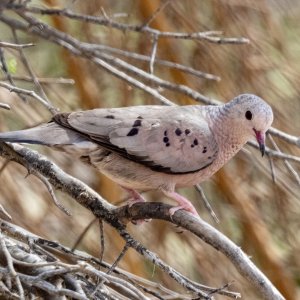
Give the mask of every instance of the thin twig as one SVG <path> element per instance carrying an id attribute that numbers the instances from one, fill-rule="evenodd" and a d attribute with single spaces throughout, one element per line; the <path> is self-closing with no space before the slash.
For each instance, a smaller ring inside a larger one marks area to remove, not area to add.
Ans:
<path id="1" fill-rule="evenodd" d="M 50 102 L 48 98 L 34 73 L 25 55 L 22 47 L 18 49 L 20 56 L 22 62 L 25 68 L 29 74 L 34 84 L 37 88 L 39 92 L 43 99 L 45 99 L 48 103 Z M 19 41 L 18 37 L 14 28 L 12 28 L 12 32 L 16 43 L 19 43 Z"/>
<path id="2" fill-rule="evenodd" d="M 88 231 L 97 220 L 97 218 L 94 218 L 84 229 L 83 231 L 79 236 L 72 247 L 71 251 L 74 251 L 78 246 Z"/>
<path id="3" fill-rule="evenodd" d="M 21 283 L 19 275 L 17 273 L 14 268 L 13 261 L 11 255 L 8 250 L 3 236 L 1 232 L 0 233 L 0 243 L 2 251 L 3 252 L 7 263 L 7 267 L 9 271 L 9 273 L 15 281 L 18 289 L 20 299 L 23 300 L 25 300 L 24 290 Z"/>
<path id="4" fill-rule="evenodd" d="M 12 220 L 12 217 L 10 215 L 3 206 L 4 205 L 0 204 L 0 214 L 3 214 L 4 217 L 9 220 Z"/>
<path id="5" fill-rule="evenodd" d="M 5 221 L 1 220 L 0 224 L 1 228 L 7 235 L 24 243 L 28 242 L 28 240 L 34 241 L 34 245 L 40 247 L 38 248 L 44 247 L 52 249 L 59 252 L 64 255 L 68 255 L 71 261 L 79 261 L 92 262 L 92 263 L 108 269 L 112 266 L 98 259 L 87 254 L 87 253 L 76 250 L 73 252 L 68 248 L 58 243 L 59 242 L 48 241 L 37 236 L 16 225 L 10 223 Z M 135 282 L 138 286 L 138 287 L 148 291 L 149 290 L 143 286 L 147 285 L 165 293 L 170 294 L 175 293 L 160 284 L 159 284 L 133 274 L 119 268 L 115 268 L 113 272 L 116 274 L 120 274 L 125 280 L 131 282 L 131 283 Z M 210 292 L 216 290 L 216 288 L 205 286 L 187 279 L 181 274 L 183 278 L 199 289 Z M 219 293 L 233 298 L 238 298 L 239 293 L 237 293 L 230 291 L 224 291 L 224 290 Z M 60 262 L 49 263 L 50 266 L 54 264 L 60 265 L 64 264 Z M 157 293 L 153 292 L 149 294 L 152 294 L 157 297 Z M 46 252 L 46 256 L 48 256 L 48 252 Z M 176 298 L 182 298 L 181 296 Z M 38 262 L 38 267 L 40 264 Z"/>
<path id="6" fill-rule="evenodd" d="M 72 79 L 66 78 L 49 78 L 37 77 L 38 81 L 43 84 L 70 84 L 72 85 L 76 82 Z M 32 78 L 28 76 L 25 76 L 11 75 L 12 79 L 13 79 L 17 81 L 33 82 Z M 2 81 L 8 80 L 5 78 L 0 78 L 1 82 Z"/>
<path id="7" fill-rule="evenodd" d="M 278 137 L 283 140 L 291 144 L 295 145 L 300 148 L 300 137 L 298 137 L 288 134 L 273 127 L 268 130 L 268 132 L 272 135 Z"/>
<path id="8" fill-rule="evenodd" d="M 19 50 L 20 48 L 23 49 L 21 48 L 26 48 L 31 47 L 36 45 L 32 43 L 24 44 L 19 44 L 11 43 L 0 41 L 0 47 L 7 48 L 9 48 Z"/>
<path id="9" fill-rule="evenodd" d="M 122 250 L 117 258 L 111 266 L 107 272 L 108 275 L 111 274 L 116 267 L 120 261 L 124 256 L 128 250 L 130 246 L 126 243 Z"/>
<path id="10" fill-rule="evenodd" d="M 72 215 L 59 201 L 56 196 L 51 184 L 49 182 L 46 178 L 39 173 L 33 170 L 30 170 L 30 174 L 32 174 L 38 178 L 41 182 L 43 182 L 47 189 L 55 205 L 68 216 L 70 216 Z"/>
<path id="11" fill-rule="evenodd" d="M 267 153 L 267 155 L 270 167 L 271 173 L 271 175 L 273 183 L 276 183 L 276 180 L 275 169 L 272 157 L 268 154 L 270 153 Z"/>
<path id="12" fill-rule="evenodd" d="M 291 161 L 298 163 L 300 163 L 300 157 L 293 155 L 285 153 L 280 151 L 281 152 L 268 148 L 270 147 L 266 147 L 265 152 L 268 155 L 275 158 Z M 249 141 L 247 144 L 254 148 L 259 149 L 259 148 L 256 142 L 252 141 Z"/>
<path id="13" fill-rule="evenodd" d="M 220 222 L 217 216 L 213 210 L 202 188 L 198 183 L 195 187 L 201 198 L 206 208 L 209 212 L 211 216 L 216 223 L 218 223 Z"/>
<path id="14" fill-rule="evenodd" d="M 135 76 L 151 85 L 155 85 L 159 87 L 166 88 L 170 90 L 178 92 L 186 96 L 188 96 L 196 100 L 205 102 L 208 101 L 210 102 L 215 100 L 209 98 L 194 90 L 185 85 L 180 84 L 176 84 L 160 78 L 154 75 L 144 71 L 122 60 L 103 53 L 93 53 L 101 58 L 93 57 L 92 56 L 91 60 L 105 68 L 107 71 L 111 70 L 113 71 L 109 72 L 116 76 L 121 78 L 119 73 L 125 73 L 115 68 L 115 66 L 125 71 L 127 76 L 122 76 L 122 80 L 123 79 L 136 87 L 142 89 L 150 94 L 156 98 L 161 102 L 166 105 L 174 105 L 174 103 L 168 100 L 160 98 L 163 96 L 158 97 L 156 89 L 155 92 L 151 91 L 149 86 L 145 86 L 145 84 L 129 76 L 128 74 Z M 86 53 L 84 51 L 82 54 Z M 107 62 L 109 62 L 107 67 Z"/>
<path id="15" fill-rule="evenodd" d="M 152 44 L 153 42 L 150 58 L 149 70 L 150 74 L 153 74 L 154 70 L 154 64 L 157 51 L 158 39 L 159 38 L 155 35 L 154 34 L 153 39 Z"/>
<path id="16" fill-rule="evenodd" d="M 3 49 L 0 46 L 0 57 L 1 67 L 6 78 L 12 86 L 16 86 L 15 85 L 14 81 L 9 71 L 9 69 L 6 63 L 6 61 L 4 55 Z M 26 102 L 26 97 L 22 96 L 24 95 L 17 95 L 22 101 Z"/>
<path id="17" fill-rule="evenodd" d="M 101 246 L 99 257 L 100 262 L 102 262 L 104 256 L 105 246 L 104 230 L 104 226 L 103 221 L 102 219 L 99 219 L 99 223 L 100 237 L 100 248 Z"/>
<path id="18" fill-rule="evenodd" d="M 35 93 L 34 91 L 16 87 L 4 82 L 1 82 L 0 80 L 0 86 L 5 88 L 9 90 L 10 92 L 14 92 L 18 94 L 22 94 L 30 96 L 34 98 L 44 105 L 49 111 L 53 114 L 57 113 L 57 109 L 54 107 L 47 101 Z"/>
<path id="19" fill-rule="evenodd" d="M 0 108 L 4 109 L 9 110 L 11 109 L 9 105 L 4 103 L 0 103 Z"/>
<path id="20" fill-rule="evenodd" d="M 299 175 L 289 162 L 285 159 L 283 161 L 288 170 L 293 176 L 298 184 L 299 186 L 300 184 L 300 179 Z M 281 152 L 278 146 L 270 134 L 269 137 L 269 138 L 273 146 L 276 150 L 276 152 L 277 150 L 280 154 Z"/>
<path id="21" fill-rule="evenodd" d="M 138 88 L 143 90 L 148 93 L 156 99 L 160 101 L 162 103 L 166 105 L 173 105 L 173 104 L 170 100 L 163 96 L 156 90 L 141 82 L 137 80 L 132 77 L 128 76 L 128 74 L 124 72 L 120 71 L 103 60 L 102 60 L 98 58 L 92 58 L 91 60 L 96 64 L 104 68 L 110 73 L 121 79 L 123 79 L 132 85 Z"/>
<path id="22" fill-rule="evenodd" d="M 160 65 L 176 69 L 198 77 L 203 78 L 210 80 L 220 81 L 221 79 L 220 77 L 212 74 L 203 72 L 190 67 L 185 66 L 174 62 L 169 61 L 156 58 L 155 63 L 155 65 Z M 90 44 L 90 48 L 93 49 L 102 51 L 112 53 L 137 60 L 146 62 L 150 62 L 151 58 L 151 57 L 133 52 L 129 51 L 127 51 L 115 48 L 105 45 L 100 45 Z"/>
<path id="23" fill-rule="evenodd" d="M 44 15 L 56 15 L 63 16 L 74 19 L 110 27 L 124 31 L 133 31 L 153 35 L 157 35 L 158 37 L 178 39 L 203 40 L 213 43 L 223 44 L 227 43 L 232 44 L 242 44 L 249 43 L 249 39 L 243 37 L 237 38 L 226 38 L 222 37 L 214 36 L 217 32 L 219 34 L 222 32 L 216 31 L 199 32 L 189 33 L 168 32 L 164 32 L 142 25 L 133 25 L 123 24 L 115 21 L 111 19 L 107 16 L 103 17 L 79 14 L 75 13 L 68 9 L 47 9 L 28 6 L 21 8 L 17 6 L 11 5 L 11 9 L 20 12 L 28 11 L 26 12 L 36 13 Z"/>
<path id="24" fill-rule="evenodd" d="M 156 9 L 150 17 L 141 27 L 148 27 L 150 24 L 157 16 L 161 11 L 165 9 L 165 8 L 170 2 L 170 0 L 166 0 L 162 2 L 160 6 Z"/>

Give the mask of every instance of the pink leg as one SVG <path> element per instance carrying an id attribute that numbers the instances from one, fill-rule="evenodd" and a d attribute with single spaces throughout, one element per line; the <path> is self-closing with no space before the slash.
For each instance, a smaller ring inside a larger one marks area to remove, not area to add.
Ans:
<path id="1" fill-rule="evenodd" d="M 173 216 L 176 211 L 181 209 L 185 210 L 189 212 L 196 217 L 199 218 L 199 216 L 195 208 L 189 200 L 179 194 L 175 192 L 173 192 L 163 191 L 166 196 L 176 201 L 179 205 L 175 207 L 173 207 L 169 210 L 171 218 Z"/>
<path id="2" fill-rule="evenodd" d="M 121 186 L 129 195 L 130 197 L 128 201 L 128 203 L 130 207 L 135 203 L 142 202 L 146 202 L 146 200 L 136 191 L 132 189 L 131 189 Z"/>
<path id="3" fill-rule="evenodd" d="M 130 208 L 133 204 L 141 202 L 146 202 L 146 200 L 136 191 L 132 189 L 131 189 L 121 186 L 129 195 L 130 197 L 127 203 L 129 203 L 128 204 Z M 144 220 L 132 220 L 131 222 L 135 225 L 141 225 L 145 222 L 148 222 L 152 220 L 150 219 L 146 219 Z"/>

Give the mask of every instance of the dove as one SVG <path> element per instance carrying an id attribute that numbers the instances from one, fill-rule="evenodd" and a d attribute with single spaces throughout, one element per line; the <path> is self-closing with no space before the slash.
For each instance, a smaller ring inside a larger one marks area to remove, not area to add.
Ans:
<path id="1" fill-rule="evenodd" d="M 258 96 L 250 94 L 243 94 L 236 97 L 229 102 L 221 105 L 197 105 L 175 106 L 150 105 L 114 108 L 105 108 L 66 113 L 57 113 L 50 122 L 28 129 L 3 133 L 0 134 L 0 141 L 16 143 L 39 144 L 62 150 L 75 157 L 93 166 L 129 192 L 134 201 L 145 201 L 140 192 L 152 190 L 159 190 L 166 196 L 176 201 L 178 205 L 170 209 L 171 217 L 178 209 L 183 209 L 198 217 L 198 213 L 190 201 L 176 192 L 176 188 L 192 186 L 208 179 L 239 151 L 249 140 L 256 139 L 263 156 L 265 149 L 265 135 L 273 121 L 273 113 L 271 107 Z"/>

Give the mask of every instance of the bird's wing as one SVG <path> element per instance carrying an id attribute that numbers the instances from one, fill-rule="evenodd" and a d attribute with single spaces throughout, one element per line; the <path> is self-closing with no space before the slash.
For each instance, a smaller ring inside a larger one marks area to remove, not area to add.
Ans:
<path id="1" fill-rule="evenodd" d="M 213 162 L 217 155 L 218 149 L 215 139 L 205 119 L 201 114 L 197 114 L 192 110 L 192 106 L 180 107 L 146 106 L 138 106 L 138 107 L 107 109 L 97 109 L 89 111 L 76 112 L 66 115 L 62 114 L 57 116 L 54 120 L 62 125 L 73 129 L 87 136 L 93 141 L 105 147 L 114 151 L 127 158 L 148 166 L 154 170 L 169 173 L 186 173 L 195 172 L 208 166 Z"/>

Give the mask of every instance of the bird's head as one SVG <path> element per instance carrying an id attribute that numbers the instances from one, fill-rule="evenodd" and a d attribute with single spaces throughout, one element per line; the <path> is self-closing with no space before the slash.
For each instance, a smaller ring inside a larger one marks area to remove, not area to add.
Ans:
<path id="1" fill-rule="evenodd" d="M 273 113 L 271 107 L 263 100 L 259 97 L 251 94 L 243 94 L 238 96 L 231 101 L 225 105 L 226 109 L 229 113 L 229 116 L 238 128 L 240 135 L 244 137 L 246 142 L 254 137 L 258 142 L 260 151 L 264 156 L 265 148 L 265 133 L 270 127 L 273 121 Z"/>

